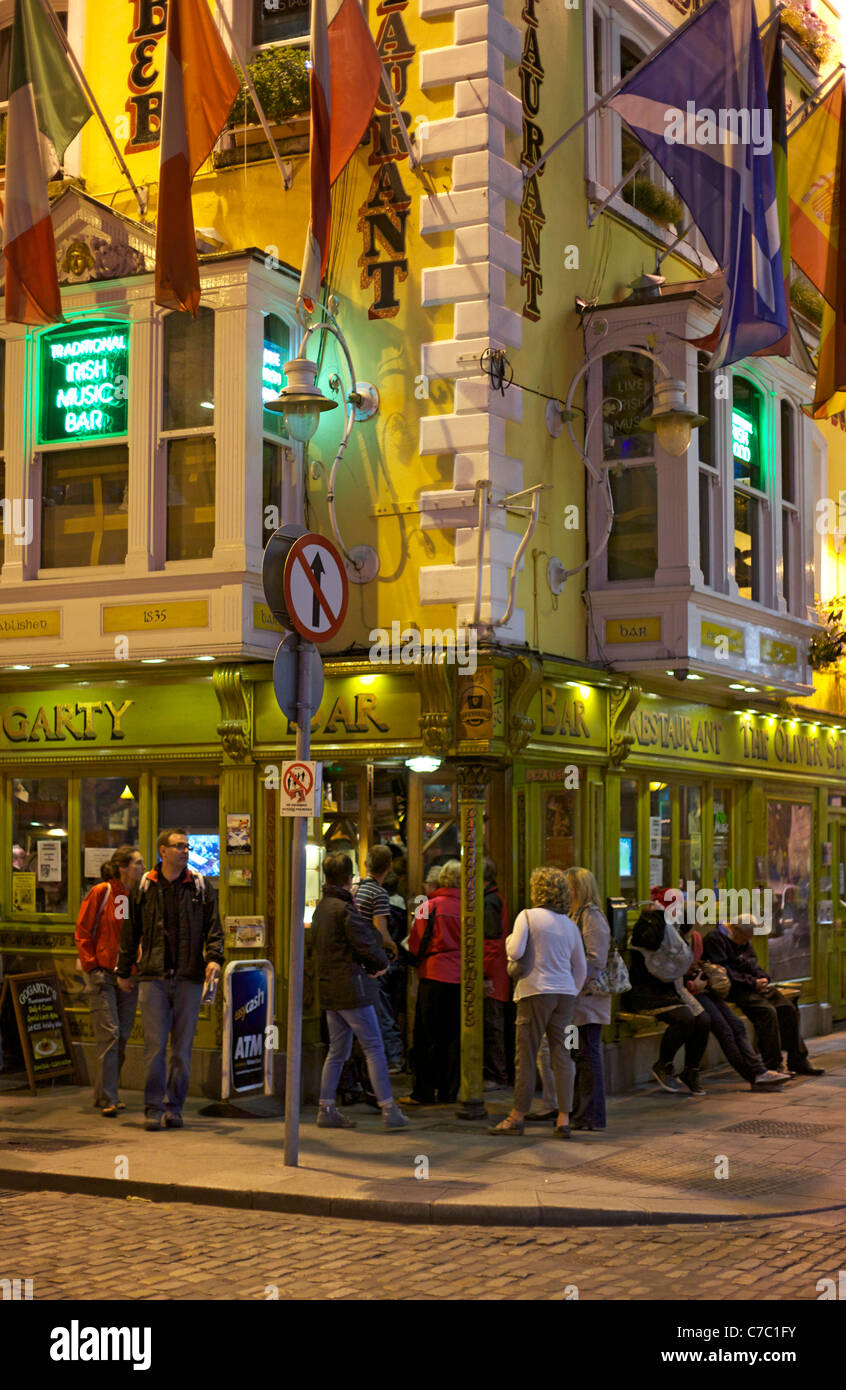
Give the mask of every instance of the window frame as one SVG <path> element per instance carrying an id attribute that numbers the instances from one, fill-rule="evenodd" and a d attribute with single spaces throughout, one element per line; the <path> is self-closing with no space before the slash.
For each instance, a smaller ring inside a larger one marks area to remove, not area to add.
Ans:
<path id="1" fill-rule="evenodd" d="M 215 301 L 200 305 L 200 312 L 211 316 L 212 334 L 212 390 L 215 396 L 210 424 L 164 429 L 167 367 L 166 323 L 175 315 L 181 315 L 179 310 L 164 311 L 159 318 L 160 348 L 155 397 L 158 404 L 156 425 L 158 489 L 160 500 L 155 533 L 157 537 L 156 556 L 159 570 L 179 572 L 212 565 L 216 540 L 218 476 L 218 406 L 216 398 L 216 387 L 218 358 L 217 305 Z M 186 440 L 211 438 L 214 446 L 215 477 L 213 498 L 215 531 L 210 554 L 202 557 L 167 559 L 168 541 L 170 444 Z"/>

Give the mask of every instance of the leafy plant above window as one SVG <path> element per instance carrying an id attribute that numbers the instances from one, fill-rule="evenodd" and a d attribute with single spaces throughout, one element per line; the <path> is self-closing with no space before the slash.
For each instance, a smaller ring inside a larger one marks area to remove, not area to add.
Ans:
<path id="1" fill-rule="evenodd" d="M 639 211 L 661 223 L 668 224 L 679 224 L 683 214 L 683 204 L 675 194 L 652 181 L 648 176 L 639 174 L 627 183 L 622 190 L 622 196 L 624 200 Z"/>
<path id="2" fill-rule="evenodd" d="M 823 298 L 816 289 L 809 284 L 797 280 L 790 285 L 790 301 L 797 311 L 819 326 L 822 322 L 823 308 Z"/>
<path id="3" fill-rule="evenodd" d="M 831 55 L 835 45 L 835 38 L 822 19 L 811 9 L 810 0 L 786 0 L 786 7 L 782 12 L 782 22 L 792 33 L 817 64 L 825 63 Z"/>
<path id="4" fill-rule="evenodd" d="M 808 658 L 812 669 L 821 670 L 832 665 L 843 655 L 846 648 L 846 627 L 843 622 L 844 610 L 840 600 L 833 603 L 818 605 L 817 610 L 822 622 L 821 628 L 812 635 L 809 644 Z"/>
<path id="5" fill-rule="evenodd" d="M 261 51 L 246 66 L 267 119 L 271 123 L 278 123 L 309 110 L 309 74 L 306 68 L 308 53 L 305 48 L 285 46 Z M 241 71 L 236 67 L 241 79 L 241 90 L 227 122 L 228 127 L 259 124 L 259 118 Z"/>

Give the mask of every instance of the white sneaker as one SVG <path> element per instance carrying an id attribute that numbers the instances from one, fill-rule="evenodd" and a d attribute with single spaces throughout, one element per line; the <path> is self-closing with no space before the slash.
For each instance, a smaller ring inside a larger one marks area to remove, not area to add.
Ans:
<path id="1" fill-rule="evenodd" d="M 777 1086 L 784 1084 L 789 1078 L 786 1074 L 769 1070 L 756 1075 L 750 1085 L 751 1089 L 754 1090 L 764 1087 Z"/>

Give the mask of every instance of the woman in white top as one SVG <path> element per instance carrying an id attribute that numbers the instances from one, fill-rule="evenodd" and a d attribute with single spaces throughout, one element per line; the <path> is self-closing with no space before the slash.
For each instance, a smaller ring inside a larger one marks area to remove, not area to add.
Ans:
<path id="1" fill-rule="evenodd" d="M 587 974 L 585 955 L 579 930 L 567 915 L 569 895 L 563 871 L 548 866 L 533 871 L 530 882 L 531 908 L 519 913 L 505 946 L 510 961 L 524 961 L 525 972 L 518 981 L 513 995 L 517 1004 L 516 1037 L 516 1075 L 513 1106 L 509 1116 L 489 1133 L 511 1136 L 524 1133 L 524 1120 L 534 1093 L 538 1047 L 545 1032 L 548 1037 L 556 1086 L 558 1113 L 554 1133 L 558 1138 L 570 1138 L 569 1117 L 573 1094 L 574 1068 L 569 1044 L 573 1040 L 569 1031 L 576 1001 Z"/>

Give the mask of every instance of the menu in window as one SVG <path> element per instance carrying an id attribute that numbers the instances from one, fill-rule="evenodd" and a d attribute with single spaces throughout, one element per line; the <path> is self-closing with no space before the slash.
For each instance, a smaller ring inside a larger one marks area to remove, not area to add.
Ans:
<path id="1" fill-rule="evenodd" d="M 37 841 L 37 880 L 42 883 L 60 883 L 62 879 L 61 864 L 61 845 L 57 839 L 50 840 L 45 839 Z"/>

